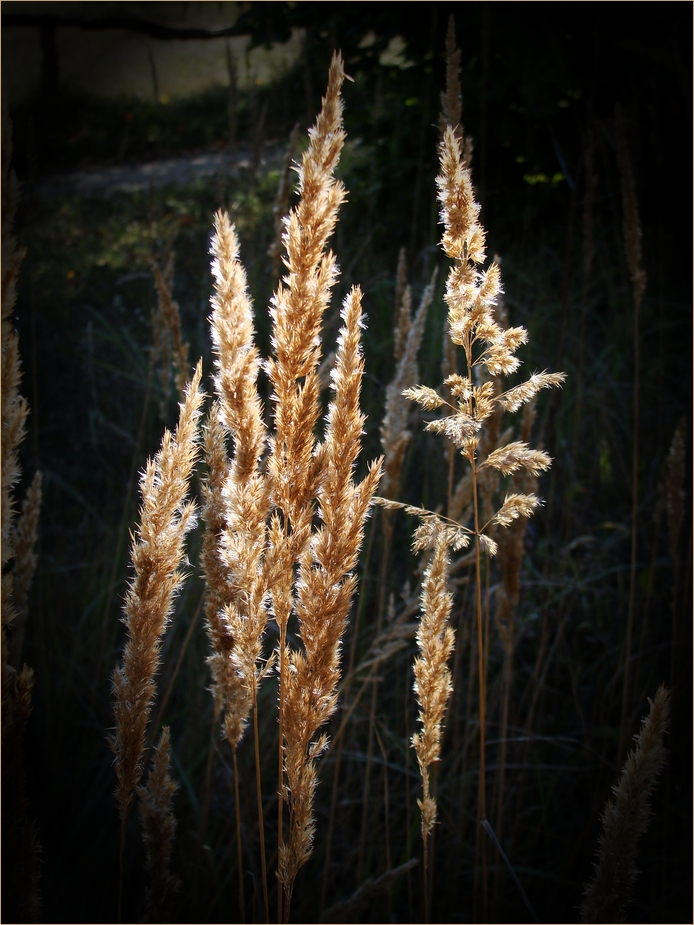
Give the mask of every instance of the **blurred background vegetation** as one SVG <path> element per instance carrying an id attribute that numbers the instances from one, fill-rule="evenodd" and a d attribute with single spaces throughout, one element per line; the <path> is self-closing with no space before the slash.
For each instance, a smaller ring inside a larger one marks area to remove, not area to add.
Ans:
<path id="1" fill-rule="evenodd" d="M 556 461 L 539 487 L 547 506 L 528 525 L 516 649 L 503 844 L 541 921 L 576 921 L 583 883 L 590 874 L 602 807 L 617 774 L 630 569 L 634 303 L 623 243 L 621 190 L 614 131 L 615 105 L 621 106 L 636 181 L 647 286 L 640 317 L 641 388 L 636 609 L 625 739 L 629 741 L 661 680 L 673 686 L 671 760 L 655 795 L 653 824 L 643 842 L 632 917 L 635 922 L 691 921 L 691 498 L 688 453 L 684 525 L 672 545 L 664 495 L 665 458 L 681 418 L 691 435 L 691 5 L 682 3 L 2 3 L 3 92 L 14 126 L 14 163 L 23 185 L 17 235 L 28 251 L 20 275 L 16 320 L 32 417 L 22 453 L 26 481 L 38 467 L 45 477 L 39 552 L 24 657 L 37 671 L 26 761 L 31 811 L 42 846 L 43 921 L 115 921 L 118 868 L 118 823 L 107 731 L 112 724 L 109 679 L 122 645 L 121 608 L 128 571 L 128 536 L 137 516 L 137 476 L 176 414 L 176 397 L 164 390 L 150 363 L 155 292 L 148 260 L 175 252 L 174 291 L 193 358 L 202 355 L 210 372 L 208 249 L 214 209 L 227 207 L 238 227 L 263 353 L 269 351 L 268 301 L 276 284 L 267 250 L 274 237 L 273 205 L 291 129 L 298 121 L 302 142 L 318 110 L 333 47 L 341 49 L 353 82 L 344 86 L 347 143 L 339 171 L 349 191 L 333 244 L 342 270 L 334 305 L 354 282 L 363 287 L 366 314 L 365 460 L 377 456 L 386 387 L 393 374 L 393 308 L 398 251 L 404 246 L 415 297 L 439 265 L 439 282 L 419 359 L 421 383 L 440 382 L 444 273 L 435 196 L 439 100 L 445 81 L 445 29 L 452 13 L 462 54 L 463 122 L 474 143 L 473 171 L 490 253 L 500 255 L 510 322 L 528 327 L 525 369 L 565 369 L 567 386 L 539 404 L 538 437 Z M 296 883 L 294 920 L 318 921 L 327 889 L 328 904 L 419 851 L 416 766 L 406 742 L 414 727 L 411 638 L 378 672 L 375 746 L 368 750 L 370 692 L 362 696 L 350 719 L 337 787 L 339 821 L 324 870 L 335 753 L 321 764 L 316 852 Z M 193 568 L 168 635 L 155 718 L 171 724 L 179 826 L 173 865 L 183 882 L 176 921 L 230 921 L 237 915 L 231 759 L 212 724 L 199 572 Z M 468 686 L 467 583 L 458 586 L 454 616 L 459 642 L 438 793 L 434 921 L 471 921 L 475 807 L 474 696 Z M 397 518 L 387 588 L 379 588 L 379 514 L 367 539 L 356 618 L 358 663 L 373 641 L 378 600 L 393 594 L 395 612 L 404 613 L 420 578 L 409 551 L 410 524 Z M 434 508 L 444 501 L 444 453 L 414 412 L 400 499 Z M 418 921 L 422 916 L 418 870 L 413 871 L 361 920 Z M 141 915 L 143 850 L 132 818 L 126 872 L 125 921 Z M 525 921 L 527 913 L 511 880 L 502 870 L 495 881 L 495 921 Z M 251 795 L 243 816 L 249 896 L 259 881 Z M 586 226 L 588 139 L 593 138 L 592 218 Z M 275 734 L 274 691 L 265 689 L 264 734 Z M 251 787 L 251 751 L 240 750 L 242 786 Z M 489 766 L 493 781 L 497 715 L 491 708 Z M 326 351 L 337 332 L 337 308 L 326 319 Z M 267 799 L 272 800 L 273 749 L 269 745 Z M 492 679 L 502 661 L 494 641 L 490 653 Z"/>

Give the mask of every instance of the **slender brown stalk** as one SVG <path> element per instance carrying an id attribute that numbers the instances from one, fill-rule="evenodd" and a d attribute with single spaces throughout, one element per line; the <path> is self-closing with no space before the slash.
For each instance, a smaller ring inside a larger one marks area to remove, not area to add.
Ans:
<path id="1" fill-rule="evenodd" d="M 236 825 L 237 859 L 239 887 L 239 901 L 240 921 L 245 924 L 245 907 L 242 845 L 240 811 L 240 804 L 238 770 L 237 749 L 233 747 L 232 751 L 234 771 L 234 784 L 235 806 Z"/>
<path id="2" fill-rule="evenodd" d="M 634 313 L 633 324 L 633 361 L 634 365 L 633 410 L 632 495 L 632 517 L 630 579 L 627 630 L 624 659 L 624 670 L 618 763 L 621 764 L 625 745 L 627 708 L 628 704 L 632 639 L 636 605 L 636 577 L 638 546 L 638 483 L 640 416 L 640 316 L 642 300 L 646 285 L 646 274 L 643 268 L 641 245 L 641 230 L 635 184 L 621 110 L 617 109 L 615 115 L 615 129 L 618 159 L 622 182 L 623 220 L 625 249 L 633 286 Z"/>
<path id="3" fill-rule="evenodd" d="M 670 683 L 674 688 L 675 680 L 676 656 L 678 649 L 678 596 L 680 584 L 680 558 L 679 541 L 684 512 L 685 493 L 684 491 L 686 418 L 681 418 L 672 440 L 665 466 L 665 493 L 668 527 L 670 556 L 672 560 L 674 576 L 672 586 L 672 647 L 670 677 Z"/>

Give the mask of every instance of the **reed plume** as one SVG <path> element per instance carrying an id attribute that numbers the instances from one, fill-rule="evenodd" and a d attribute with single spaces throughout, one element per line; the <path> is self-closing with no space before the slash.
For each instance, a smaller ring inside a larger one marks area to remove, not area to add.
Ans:
<path id="1" fill-rule="evenodd" d="M 341 641 L 356 580 L 353 572 L 363 537 L 363 527 L 381 471 L 377 461 L 360 484 L 352 482 L 364 419 L 358 407 L 364 363 L 361 352 L 361 293 L 354 288 L 343 302 L 343 322 L 331 376 L 335 395 L 329 405 L 324 440 L 319 443 L 315 434 L 321 410 L 321 325 L 337 275 L 335 256 L 326 249 L 346 190 L 333 176 L 344 141 L 340 88 L 345 76 L 341 57 L 336 53 L 331 63 L 327 93 L 298 170 L 300 200 L 284 221 L 287 272 L 271 303 L 273 356 L 264 364 L 273 390 L 274 430 L 267 432 L 256 384 L 261 360 L 253 342 L 252 310 L 235 231 L 226 215 L 217 213 L 212 248 L 215 292 L 211 317 L 217 401 L 205 431 L 209 473 L 204 489 L 207 530 L 202 560 L 209 587 L 206 612 L 213 653 L 210 659 L 216 707 L 225 714 L 225 731 L 235 753 L 251 708 L 254 719 L 257 789 L 265 913 L 268 918 L 257 714 L 257 688 L 273 660 L 263 661 L 263 641 L 270 610 L 279 628 L 279 690 L 278 919 L 288 918 L 295 875 L 311 854 L 314 828 L 313 797 L 317 781 L 316 761 L 328 742 L 318 731 L 335 712 Z M 301 648 L 290 648 L 287 642 L 288 623 L 296 615 Z M 289 809 L 289 833 L 283 834 L 283 804 Z M 233 441 L 233 458 L 226 460 L 226 437 Z M 313 526 L 317 514 L 323 525 Z"/>
<path id="2" fill-rule="evenodd" d="M 170 863 L 173 839 L 175 834 L 176 822 L 172 807 L 172 799 L 179 786 L 170 778 L 169 771 L 171 758 L 170 731 L 168 726 L 162 729 L 158 745 L 154 749 L 154 754 L 146 785 L 138 787 L 143 830 L 143 838 L 146 849 L 146 868 L 152 881 L 145 891 L 146 911 L 145 922 L 170 922 L 174 897 L 179 887 L 178 878 L 170 873 Z"/>
<path id="3" fill-rule="evenodd" d="M 440 759 L 441 741 L 444 714 L 449 696 L 453 689 L 451 672 L 448 667 L 448 661 L 454 646 L 454 632 L 448 623 L 454 596 L 447 590 L 447 571 L 450 563 L 445 534 L 442 530 L 435 541 L 433 557 L 425 573 L 422 589 L 422 616 L 417 636 L 419 654 L 414 663 L 414 689 L 420 706 L 419 717 L 422 727 L 412 738 L 423 783 L 423 798 L 417 802 L 421 812 L 421 826 L 424 854 L 425 909 L 429 910 L 428 889 L 428 838 L 436 821 L 437 807 L 430 791 L 429 767 Z"/>
<path id="4" fill-rule="evenodd" d="M 30 485 L 24 500 L 21 514 L 17 522 L 14 547 L 15 557 L 13 572 L 12 602 L 15 615 L 13 623 L 9 651 L 9 662 L 17 669 L 21 663 L 24 634 L 28 613 L 28 597 L 37 562 L 35 550 L 38 529 L 42 492 L 42 475 L 37 470 Z"/>
<path id="5" fill-rule="evenodd" d="M 117 778 L 116 798 L 123 826 L 134 793 L 143 773 L 143 757 L 148 720 L 156 689 L 155 676 L 160 664 L 162 639 L 170 621 L 175 597 L 183 582 L 184 544 L 186 535 L 195 525 L 195 504 L 186 499 L 191 475 L 197 455 L 196 437 L 203 394 L 200 390 L 201 366 L 199 362 L 180 408 L 179 422 L 173 434 L 165 430 L 160 449 L 148 462 L 140 483 L 141 498 L 140 517 L 131 551 L 134 574 L 126 596 L 123 621 L 126 627 L 127 639 L 121 664 L 113 672 L 113 687 L 116 730 L 109 743 L 114 753 Z"/>
<path id="6" fill-rule="evenodd" d="M 320 413 L 320 326 L 337 276 L 336 257 L 325 248 L 337 221 L 338 209 L 345 197 L 344 185 L 333 177 L 345 139 L 342 119 L 343 105 L 340 90 L 345 76 L 342 57 L 335 53 L 330 66 L 327 90 L 315 126 L 309 130 L 309 144 L 298 170 L 300 200 L 287 217 L 284 237 L 286 276 L 280 284 L 271 305 L 273 356 L 266 365 L 273 392 L 275 431 L 271 439 L 268 472 L 276 512 L 271 523 L 269 544 L 272 558 L 279 568 L 279 579 L 271 591 L 274 614 L 280 631 L 278 658 L 280 678 L 278 775 L 280 780 L 278 814 L 279 875 L 289 902 L 294 876 L 308 849 L 307 844 L 286 846 L 283 831 L 283 803 L 290 798 L 284 784 L 285 706 L 289 667 L 287 656 L 287 627 L 293 607 L 294 568 L 309 541 L 316 497 L 324 473 L 325 447 L 316 443 L 315 430 Z M 282 920 L 282 891 L 278 890 L 278 918 Z"/>
<path id="7" fill-rule="evenodd" d="M 223 729 L 233 751 L 236 783 L 238 779 L 236 749 L 246 726 L 249 713 L 253 711 L 257 798 L 265 912 L 269 916 L 257 720 L 257 688 L 269 665 L 260 666 L 264 631 L 268 620 L 268 569 L 273 559 L 265 557 L 270 507 L 269 481 L 259 466 L 267 441 L 262 405 L 256 388 L 260 357 L 254 343 L 252 307 L 247 291 L 246 273 L 239 259 L 239 241 L 226 213 L 218 212 L 215 217 L 215 232 L 211 248 L 215 292 L 212 298 L 211 326 L 215 364 L 214 384 L 217 397 L 208 426 L 207 441 L 210 471 L 204 512 L 207 522 L 203 561 L 208 582 L 207 619 L 213 653 L 208 661 L 213 674 L 213 691 L 217 708 L 224 711 Z M 233 439 L 233 457 L 227 464 L 225 442 L 227 434 Z M 241 880 L 241 859 L 239 850 L 239 876 Z"/>
<path id="8" fill-rule="evenodd" d="M 273 209 L 275 228 L 275 236 L 268 250 L 268 255 L 271 259 L 273 278 L 278 277 L 282 252 L 283 236 L 285 221 L 289 208 L 289 201 L 291 190 L 291 171 L 299 134 L 299 124 L 295 123 L 289 136 L 288 147 Z"/>
<path id="9" fill-rule="evenodd" d="M 296 607 L 303 650 L 291 650 L 285 683 L 285 720 L 286 766 L 290 815 L 289 842 L 280 846 L 279 874 L 286 896 L 285 918 L 288 914 L 295 875 L 310 855 L 315 826 L 311 809 L 317 780 L 316 760 L 328 745 L 326 736 L 315 736 L 335 711 L 340 670 L 340 645 L 357 579 L 354 572 L 363 538 L 364 523 L 381 474 L 381 459 L 371 464 L 363 481 L 355 484 L 352 475 L 361 447 L 361 434 L 365 419 L 359 408 L 363 361 L 360 330 L 363 325 L 360 290 L 353 288 L 344 301 L 333 382 L 334 397 L 329 406 L 325 439 L 325 477 L 318 495 L 318 512 L 322 525 L 315 531 L 302 556 L 298 573 Z"/>
<path id="10" fill-rule="evenodd" d="M 4 920 L 33 922 L 38 920 L 39 845 L 34 828 L 27 817 L 28 804 L 24 771 L 24 734 L 32 709 L 33 669 L 25 664 L 20 668 L 23 630 L 26 617 L 27 593 L 35 567 L 34 544 L 40 504 L 40 473 L 36 474 L 25 499 L 22 515 L 17 522 L 14 491 L 21 477 L 19 447 L 26 434 L 28 403 L 19 390 L 22 375 L 17 334 L 11 321 L 17 297 L 16 282 L 25 251 L 17 245 L 13 227 L 19 196 L 19 186 L 15 172 L 11 169 L 12 133 L 10 121 L 3 112 L 2 163 L 2 187 L 1 392 L 2 438 L 0 442 L 2 540 L 1 545 L 2 586 L 1 593 L 1 653 L 0 662 L 2 697 L 2 797 L 5 810 L 2 815 L 2 872 L 4 883 L 2 914 Z"/>
<path id="11" fill-rule="evenodd" d="M 396 308 L 395 354 L 397 362 L 394 375 L 386 390 L 385 412 L 381 428 L 381 440 L 384 456 L 384 475 L 381 490 L 385 497 L 394 497 L 397 492 L 404 455 L 412 435 L 407 425 L 411 406 L 404 394 L 405 390 L 415 384 L 418 378 L 417 356 L 422 341 L 428 310 L 432 301 L 437 274 L 435 269 L 430 282 L 424 290 L 415 316 L 411 319 L 411 291 L 409 286 L 405 286 L 400 305 Z"/>
<path id="12" fill-rule="evenodd" d="M 150 260 L 157 293 L 157 307 L 152 316 L 152 324 L 154 340 L 153 351 L 153 362 L 160 364 L 160 375 L 164 396 L 168 396 L 172 362 L 175 369 L 175 384 L 179 395 L 183 395 L 190 372 L 189 361 L 189 344 L 183 341 L 179 305 L 173 298 L 174 252 L 170 251 L 162 268 L 155 259 Z"/>
<path id="13" fill-rule="evenodd" d="M 210 611 L 219 638 L 211 664 L 228 673 L 225 685 L 215 681 L 218 696 L 227 702 L 225 713 L 225 733 L 233 748 L 239 743 L 249 711 L 255 700 L 262 670 L 259 662 L 268 615 L 267 582 L 264 559 L 270 500 L 268 481 L 260 465 L 267 441 L 262 405 L 256 388 L 260 358 L 253 341 L 252 305 L 247 293 L 246 275 L 239 258 L 238 238 L 227 214 L 218 212 L 215 218 L 215 234 L 211 247 L 215 293 L 212 297 L 211 325 L 215 368 L 214 383 L 218 401 L 210 421 L 210 470 L 215 490 L 221 489 L 221 503 L 216 512 L 216 523 L 208 524 L 210 539 L 219 531 L 218 553 L 223 569 L 219 575 L 210 555 L 207 576 L 216 575 L 210 589 L 216 593 L 215 614 Z M 225 435 L 233 438 L 233 454 L 227 468 L 222 460 Z M 222 668 L 225 648 L 232 663 Z"/>
<path id="14" fill-rule="evenodd" d="M 422 385 L 406 390 L 405 395 L 432 413 L 446 404 L 449 413 L 428 423 L 426 429 L 446 436 L 469 464 L 472 525 L 450 521 L 422 508 L 397 505 L 423 519 L 415 534 L 414 550 L 422 549 L 443 539 L 455 548 L 463 548 L 473 541 L 475 554 L 480 740 L 480 776 L 478 796 L 478 821 L 486 820 L 485 725 L 486 676 L 481 587 L 481 553 L 495 554 L 498 546 L 489 533 L 497 526 L 505 527 L 520 517 L 529 517 L 540 502 L 536 495 L 517 492 L 507 494 L 501 506 L 483 524 L 480 509 L 480 476 L 489 468 L 506 475 L 522 470 L 534 476 L 547 469 L 552 461 L 546 452 L 531 449 L 525 441 L 514 441 L 492 449 L 482 441 L 483 425 L 501 409 L 514 412 L 543 389 L 563 383 L 564 373 L 536 373 L 523 383 L 499 393 L 500 376 L 514 373 L 521 363 L 514 355 L 518 347 L 527 341 L 527 332 L 521 327 L 501 328 L 493 312 L 502 290 L 498 264 L 494 261 L 485 272 L 476 268 L 485 261 L 485 232 L 478 220 L 480 206 L 475 201 L 469 168 L 464 165 L 461 142 L 450 124 L 445 130 L 440 149 L 441 172 L 437 180 L 444 232 L 441 244 L 446 255 L 455 261 L 447 280 L 444 298 L 448 306 L 448 333 L 453 342 L 463 348 L 468 375 L 453 374 L 445 381 L 456 404 L 440 396 L 436 390 Z M 486 897 L 486 865 L 483 861 L 483 897 Z"/>
<path id="15" fill-rule="evenodd" d="M 668 755 L 662 739 L 668 728 L 670 715 L 670 691 L 662 684 L 650 704 L 648 716 L 644 718 L 640 731 L 634 738 L 637 746 L 630 752 L 616 785 L 612 788 L 614 796 L 608 800 L 602 819 L 602 832 L 599 839 L 594 879 L 585 887 L 580 920 L 584 923 L 610 923 L 625 922 L 625 908 L 638 872 L 635 865 L 639 840 L 645 832 L 652 814 L 650 798 L 658 775 Z"/>

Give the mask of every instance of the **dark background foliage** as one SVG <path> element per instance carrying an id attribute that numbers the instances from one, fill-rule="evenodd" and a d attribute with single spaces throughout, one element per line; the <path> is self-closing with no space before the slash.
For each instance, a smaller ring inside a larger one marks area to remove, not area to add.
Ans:
<path id="1" fill-rule="evenodd" d="M 576 921 L 582 886 L 590 872 L 602 806 L 616 777 L 630 564 L 633 354 L 633 299 L 622 239 L 622 205 L 614 135 L 615 106 L 621 106 L 635 175 L 648 283 L 640 320 L 641 380 L 637 616 L 627 741 L 661 680 L 674 686 L 671 761 L 656 792 L 654 821 L 643 843 L 632 919 L 641 922 L 691 921 L 691 532 L 689 474 L 679 570 L 670 556 L 662 486 L 664 463 L 677 422 L 684 416 L 691 434 L 691 5 L 683 3 L 246 3 L 228 35 L 251 35 L 253 46 L 288 40 L 293 29 L 304 29 L 303 54 L 281 80 L 239 93 L 235 136 L 230 139 L 229 90 L 223 86 L 166 103 L 66 94 L 51 49 L 55 30 L 66 27 L 35 4 L 3 3 L 3 43 L 27 17 L 43 24 L 44 54 L 41 91 L 12 108 L 16 170 L 25 186 L 16 229 L 28 251 L 20 275 L 16 321 L 32 415 L 22 453 L 26 480 L 37 467 L 45 473 L 40 548 L 25 655 L 37 674 L 26 760 L 31 809 L 43 849 L 43 921 L 114 921 L 117 886 L 118 823 L 111 792 L 115 782 L 105 735 L 112 721 L 108 680 L 123 642 L 118 618 L 128 572 L 128 532 L 136 519 L 136 477 L 175 418 L 175 401 L 148 372 L 154 290 L 146 258 L 176 251 L 175 291 L 192 354 L 211 366 L 206 318 L 211 285 L 207 253 L 213 210 L 227 206 L 237 222 L 264 352 L 270 344 L 266 305 L 275 284 L 266 252 L 273 236 L 272 205 L 289 133 L 298 120 L 302 137 L 318 111 L 332 49 L 341 48 L 352 81 L 344 89 L 347 143 L 340 170 L 349 192 L 334 241 L 342 275 L 333 305 L 353 282 L 363 286 L 366 312 L 365 459 L 377 455 L 386 384 L 392 376 L 392 310 L 397 253 L 404 245 L 416 297 L 438 264 L 440 281 L 420 357 L 420 381 L 434 386 L 440 380 L 444 270 L 435 197 L 439 101 L 445 78 L 445 29 L 452 13 L 462 54 L 463 122 L 475 145 L 473 168 L 490 254 L 500 254 L 510 321 L 528 326 L 525 369 L 566 369 L 566 389 L 540 403 L 539 437 L 556 462 L 540 489 L 548 504 L 529 528 L 521 599 L 505 821 L 505 846 L 541 921 Z M 200 607 L 202 581 L 194 568 L 167 640 L 156 717 L 172 725 L 179 825 L 174 864 L 183 881 L 177 921 L 227 921 L 236 914 L 233 788 L 229 756 L 213 732 Z M 374 762 L 367 807 L 374 820 L 366 841 L 362 823 L 370 697 L 354 712 L 340 784 L 340 823 L 326 880 L 336 900 L 383 871 L 386 842 L 396 864 L 419 852 L 416 769 L 406 743 L 414 728 L 410 645 L 383 672 L 376 711 L 387 758 Z M 438 788 L 442 819 L 438 828 L 434 920 L 472 921 L 475 757 L 465 743 L 474 718 L 465 653 L 459 658 Z M 218 173 L 188 184 L 84 195 L 65 179 L 80 171 L 135 167 L 140 162 L 210 152 L 222 153 Z M 401 498 L 433 507 L 442 502 L 443 450 L 414 417 Z M 317 921 L 334 761 L 330 752 L 321 767 L 316 852 L 296 885 L 295 920 Z M 368 645 L 376 611 L 379 537 L 375 518 L 355 619 L 361 648 Z M 363 921 L 420 920 L 419 874 L 415 873 Z M 389 590 L 401 609 L 406 579 L 416 587 L 418 566 L 407 550 L 411 525 L 397 520 Z M 589 277 L 584 276 L 586 159 L 589 131 L 595 140 L 594 263 Z M 142 850 L 133 818 L 126 872 L 126 919 L 141 915 Z M 121 27 L 182 40 L 181 28 L 147 15 L 147 4 L 108 4 L 122 8 Z M 496 881 L 498 921 L 523 921 L 526 914 L 512 881 Z M 251 806 L 245 814 L 249 896 L 258 875 Z M 461 641 L 471 612 L 462 586 L 454 615 Z M 275 691 L 265 693 L 264 735 L 273 743 Z M 251 793 L 252 762 L 246 755 L 240 772 Z M 272 745 L 268 746 L 267 800 L 272 799 Z M 338 328 L 334 311 L 325 323 L 328 344 Z M 82 4 L 85 18 L 99 19 L 99 4 Z M 401 54 L 382 57 L 399 35 Z"/>

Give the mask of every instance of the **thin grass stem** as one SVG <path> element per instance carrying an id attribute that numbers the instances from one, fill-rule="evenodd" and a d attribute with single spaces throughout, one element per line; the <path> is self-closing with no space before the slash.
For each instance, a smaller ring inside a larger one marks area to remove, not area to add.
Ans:
<path id="1" fill-rule="evenodd" d="M 257 686 L 253 684 L 253 716 L 255 759 L 256 790 L 258 810 L 258 818 L 261 861 L 261 868 L 265 922 L 269 924 L 269 908 L 265 846 L 263 813 L 259 743 L 257 697 Z"/>
<path id="2" fill-rule="evenodd" d="M 237 749 L 234 747 L 232 751 L 233 757 L 236 826 L 237 854 L 239 889 L 239 900 L 240 922 L 245 924 L 245 905 L 243 875 L 243 860 L 240 815 L 239 781 L 237 755 Z"/>

